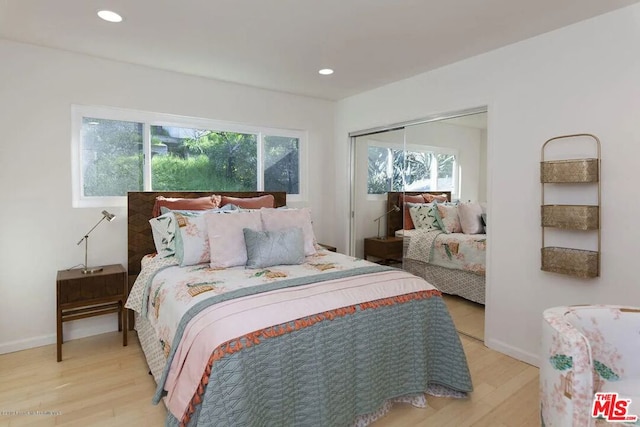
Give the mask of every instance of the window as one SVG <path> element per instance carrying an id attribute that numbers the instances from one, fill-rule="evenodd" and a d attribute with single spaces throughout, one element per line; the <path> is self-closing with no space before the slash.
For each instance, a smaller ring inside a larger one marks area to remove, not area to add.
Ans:
<path id="1" fill-rule="evenodd" d="M 291 201 L 301 197 L 301 156 L 305 134 L 299 131 L 260 128 L 158 114 L 106 108 L 73 106 L 73 161 L 74 207 L 125 205 L 127 191 L 287 191 Z"/>
<path id="2" fill-rule="evenodd" d="M 455 195 L 458 181 L 456 155 L 455 151 L 442 148 L 412 146 L 405 150 L 401 148 L 376 143 L 368 146 L 368 194 L 381 194 L 391 191 L 452 191 Z"/>

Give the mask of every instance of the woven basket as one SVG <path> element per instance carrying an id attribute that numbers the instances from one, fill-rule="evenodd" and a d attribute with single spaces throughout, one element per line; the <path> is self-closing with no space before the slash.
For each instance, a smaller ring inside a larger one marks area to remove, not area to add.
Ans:
<path id="1" fill-rule="evenodd" d="M 541 249 L 542 261 L 541 270 L 551 272 L 569 275 L 581 278 L 593 278 L 599 276 L 599 253 L 594 251 L 555 247 L 545 247 Z"/>
<path id="2" fill-rule="evenodd" d="M 577 205 L 543 205 L 541 208 L 541 217 L 542 221 L 541 225 L 544 227 L 553 227 L 565 229 L 580 230 L 595 230 L 599 228 L 599 206 Z"/>
<path id="3" fill-rule="evenodd" d="M 567 183 L 590 182 L 598 182 L 598 159 L 577 159 L 573 160 L 563 160 L 545 161 L 541 162 L 541 183 Z"/>

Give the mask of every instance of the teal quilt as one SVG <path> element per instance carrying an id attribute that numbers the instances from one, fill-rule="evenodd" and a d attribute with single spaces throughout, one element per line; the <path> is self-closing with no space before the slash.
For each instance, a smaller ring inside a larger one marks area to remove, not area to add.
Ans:
<path id="1" fill-rule="evenodd" d="M 320 316 L 314 316 L 274 327 L 259 337 L 245 337 L 237 348 L 212 354 L 208 369 L 203 376 L 199 394 L 194 397 L 187 414 L 180 420 L 169 414 L 166 426 L 262 427 L 311 426 L 341 427 L 351 426 L 358 416 L 375 412 L 390 398 L 423 393 L 433 384 L 462 392 L 472 392 L 472 384 L 464 351 L 445 304 L 437 292 L 430 292 L 416 298 L 398 298 L 363 304 Z"/>

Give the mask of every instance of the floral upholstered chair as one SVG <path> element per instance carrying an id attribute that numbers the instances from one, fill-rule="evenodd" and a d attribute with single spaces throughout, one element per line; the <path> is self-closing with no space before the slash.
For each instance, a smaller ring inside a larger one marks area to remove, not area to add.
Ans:
<path id="1" fill-rule="evenodd" d="M 540 392 L 542 425 L 548 427 L 582 427 L 606 425 L 601 409 L 599 417 L 593 417 L 594 393 L 599 392 L 618 392 L 618 399 L 631 399 L 626 411 L 627 415 L 638 415 L 638 421 L 617 422 L 611 425 L 640 426 L 640 308 L 604 305 L 586 306 L 566 306 L 547 309 L 543 313 L 542 350 L 540 365 Z M 605 404 L 600 409 L 606 408 Z"/>

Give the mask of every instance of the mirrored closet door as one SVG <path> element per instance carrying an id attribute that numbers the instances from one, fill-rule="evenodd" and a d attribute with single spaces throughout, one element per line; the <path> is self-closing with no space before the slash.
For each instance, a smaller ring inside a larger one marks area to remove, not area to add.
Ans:
<path id="1" fill-rule="evenodd" d="M 483 217 L 486 221 L 487 141 L 487 114 L 482 108 L 450 115 L 422 120 L 352 136 L 353 160 L 351 250 L 353 255 L 407 270 L 425 279 L 441 290 L 459 332 L 484 340 L 485 251 L 487 242 Z"/>
<path id="2" fill-rule="evenodd" d="M 353 147 L 355 153 L 354 174 L 354 190 L 352 196 L 353 215 L 352 234 L 352 247 L 355 256 L 382 263 L 401 266 L 402 262 L 402 239 L 388 233 L 387 196 L 389 191 L 402 192 L 404 167 L 403 159 L 404 147 L 404 128 L 382 132 L 364 135 L 356 138 Z"/>

